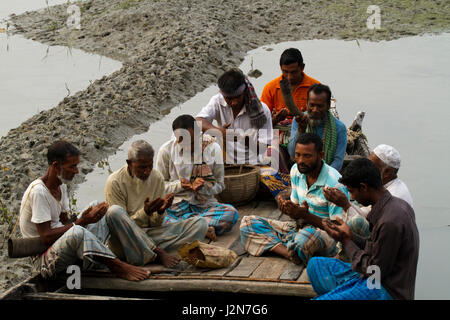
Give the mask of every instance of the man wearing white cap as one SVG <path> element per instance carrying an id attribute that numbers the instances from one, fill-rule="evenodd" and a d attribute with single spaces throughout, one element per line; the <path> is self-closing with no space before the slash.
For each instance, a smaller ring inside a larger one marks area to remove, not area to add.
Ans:
<path id="1" fill-rule="evenodd" d="M 398 178 L 397 174 L 400 167 L 401 161 L 400 155 L 398 151 L 391 146 L 384 144 L 380 144 L 370 153 L 369 159 L 377 166 L 380 171 L 383 185 L 392 195 L 402 199 L 409 203 L 412 208 L 413 206 L 413 201 L 410 193 L 406 185 L 403 181 Z"/>
<path id="2" fill-rule="evenodd" d="M 404 200 L 413 208 L 413 202 L 412 197 L 405 183 L 398 178 L 397 174 L 400 167 L 401 160 L 399 152 L 391 146 L 383 144 L 380 144 L 370 153 L 369 158 L 376 166 L 379 170 L 381 175 L 383 186 L 394 196 Z M 343 208 L 345 212 L 344 216 L 344 220 L 349 220 L 353 217 L 358 215 L 366 217 L 370 211 L 372 207 L 359 207 L 351 203 L 345 195 L 334 189 L 326 189 L 324 193 L 325 198 L 330 201 Z"/>
<path id="3" fill-rule="evenodd" d="M 410 193 L 405 183 L 398 178 L 397 174 L 400 167 L 401 160 L 399 152 L 391 146 L 383 144 L 379 144 L 370 154 L 368 158 L 376 165 L 380 172 L 383 186 L 394 196 L 404 200 L 413 208 L 413 201 Z M 334 188 L 323 189 L 325 198 L 344 209 L 343 219 L 349 226 L 353 232 L 365 237 L 370 233 L 368 221 L 365 219 L 371 210 L 372 206 L 363 207 L 353 204 L 349 201 L 345 194 Z M 345 260 L 347 259 L 344 255 L 340 255 L 341 259 Z"/>
<path id="4" fill-rule="evenodd" d="M 401 160 L 399 152 L 390 145 L 380 144 L 371 152 L 368 158 L 373 162 L 380 172 L 383 185 L 392 195 L 405 201 L 413 208 L 413 201 L 410 193 L 405 183 L 398 178 L 397 174 L 400 167 Z M 334 188 L 328 188 L 323 190 L 325 198 L 344 209 L 343 218 L 353 232 L 361 236 L 366 237 L 370 234 L 369 224 L 366 219 L 368 215 L 372 210 L 372 206 L 362 207 L 351 203 L 343 192 Z M 339 258 L 348 262 L 348 257 L 340 251 Z"/>

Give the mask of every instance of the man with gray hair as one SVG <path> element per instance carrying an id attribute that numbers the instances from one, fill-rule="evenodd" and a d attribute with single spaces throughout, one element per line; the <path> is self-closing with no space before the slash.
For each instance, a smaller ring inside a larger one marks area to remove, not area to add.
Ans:
<path id="1" fill-rule="evenodd" d="M 165 196 L 165 188 L 164 179 L 160 172 L 153 169 L 153 163 L 154 151 L 150 144 L 143 140 L 134 141 L 128 151 L 127 164 L 108 177 L 105 189 L 106 202 L 110 205 L 117 205 L 120 209 L 125 211 L 136 224 L 145 231 L 154 244 L 153 250 L 156 256 L 165 266 L 172 267 L 179 262 L 178 256 L 167 253 L 175 250 L 184 243 L 204 239 L 207 231 L 208 225 L 205 219 L 199 217 L 195 217 L 171 224 L 163 225 L 165 212 L 172 204 L 174 196 L 172 192 Z M 119 256 L 123 255 L 123 250 L 116 240 L 111 237 L 109 245 L 113 252 Z"/>

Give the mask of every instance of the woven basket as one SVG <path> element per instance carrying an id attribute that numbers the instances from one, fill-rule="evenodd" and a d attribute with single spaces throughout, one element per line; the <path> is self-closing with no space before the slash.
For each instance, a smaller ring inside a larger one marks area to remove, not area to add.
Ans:
<path id="1" fill-rule="evenodd" d="M 229 166 L 225 166 L 225 175 L 224 179 L 225 189 L 215 197 L 221 202 L 236 205 L 243 204 L 252 200 L 256 195 L 259 188 L 260 176 L 260 169 L 258 166 L 246 165 L 233 165 Z"/>

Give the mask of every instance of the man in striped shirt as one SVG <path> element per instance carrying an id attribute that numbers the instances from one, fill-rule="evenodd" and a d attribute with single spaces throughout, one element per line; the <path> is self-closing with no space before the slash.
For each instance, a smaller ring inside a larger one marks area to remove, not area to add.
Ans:
<path id="1" fill-rule="evenodd" d="M 317 134 L 306 133 L 299 136 L 295 150 L 295 162 L 290 173 L 292 189 L 289 200 L 283 194 L 277 197 L 278 206 L 281 212 L 292 218 L 288 221 L 283 221 L 257 216 L 247 216 L 243 218 L 240 226 L 241 240 L 246 250 L 252 255 L 259 256 L 265 252 L 270 251 L 286 258 L 295 263 L 306 262 L 314 255 L 327 256 L 334 256 L 338 253 L 337 242 L 324 231 L 323 220 L 336 220 L 336 217 L 343 218 L 343 209 L 325 198 L 322 190 L 328 188 L 337 188 L 349 196 L 346 187 L 338 183 L 341 174 L 323 161 L 324 154 L 322 140 Z"/>

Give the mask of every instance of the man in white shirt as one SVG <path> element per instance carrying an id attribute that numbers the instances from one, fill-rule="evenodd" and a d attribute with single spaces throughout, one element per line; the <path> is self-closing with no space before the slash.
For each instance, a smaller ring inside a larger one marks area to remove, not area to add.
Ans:
<path id="1" fill-rule="evenodd" d="M 237 210 L 232 205 L 219 203 L 214 196 L 224 190 L 224 169 L 222 151 L 220 147 L 213 137 L 201 133 L 195 119 L 190 115 L 181 115 L 174 120 L 172 126 L 174 137 L 163 145 L 158 151 L 156 169 L 164 176 L 165 186 L 165 193 L 175 193 L 174 203 L 166 212 L 164 223 L 172 223 L 195 216 L 199 216 L 207 220 L 209 227 L 207 237 L 214 241 L 217 235 L 230 231 L 239 218 Z"/>
<path id="2" fill-rule="evenodd" d="M 143 260 L 149 251 L 149 244 L 140 232 L 136 232 L 137 228 L 133 228 L 132 222 L 128 217 L 112 212 L 108 205 L 104 202 L 91 206 L 78 216 L 75 221 L 71 221 L 68 216 L 69 208 L 69 200 L 66 183 L 71 181 L 78 172 L 77 166 L 80 160 L 79 151 L 72 145 L 65 141 L 59 141 L 52 144 L 48 149 L 47 158 L 49 166 L 44 176 L 33 181 L 25 192 L 22 201 L 20 213 L 20 229 L 24 238 L 39 237 L 49 248 L 41 255 L 32 257 L 34 265 L 44 278 L 48 278 L 60 273 L 65 273 L 67 267 L 81 262 L 84 270 L 98 269 L 106 266 L 116 275 L 128 280 L 138 281 L 148 278 L 149 271 L 131 264 L 140 265 L 146 264 Z M 122 245 L 135 248 L 126 255 L 128 264 L 120 260 L 104 245 L 111 234 L 120 237 Z"/>
<path id="3" fill-rule="evenodd" d="M 231 69 L 220 76 L 218 80 L 218 84 L 220 92 L 216 95 L 212 97 L 208 104 L 201 110 L 196 119 L 201 121 L 202 131 L 217 137 L 220 145 L 224 145 L 221 138 L 225 139 L 226 159 L 226 163 L 243 164 L 243 163 L 258 164 L 263 164 L 267 148 L 272 142 L 273 134 L 271 113 L 268 107 L 257 98 L 253 86 L 239 69 Z M 215 119 L 217 122 L 217 126 L 212 124 Z M 234 143 L 234 137 L 237 137 L 237 144 Z M 246 136 L 249 141 L 246 144 Z"/>
<path id="4" fill-rule="evenodd" d="M 406 201 L 413 209 L 413 200 L 408 188 L 404 182 L 398 178 L 398 173 L 400 166 L 401 162 L 401 158 L 399 152 L 393 147 L 385 144 L 381 144 L 370 153 L 369 159 L 377 166 L 380 171 L 382 180 L 384 186 L 392 195 L 402 199 Z"/>

